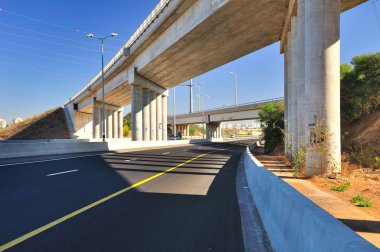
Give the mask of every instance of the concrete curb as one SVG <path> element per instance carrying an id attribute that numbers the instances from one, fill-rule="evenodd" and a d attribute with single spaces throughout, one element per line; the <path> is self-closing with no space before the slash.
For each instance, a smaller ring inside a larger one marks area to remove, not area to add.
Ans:
<path id="1" fill-rule="evenodd" d="M 25 157 L 49 155 L 78 153 L 91 152 L 99 152 L 117 150 L 130 150 L 140 148 L 162 147 L 167 146 L 185 145 L 190 144 L 204 143 L 208 140 L 188 140 L 166 141 L 147 142 L 143 141 L 138 142 L 128 141 L 112 140 L 105 142 L 90 142 L 79 140 L 37 140 L 39 141 L 34 141 L 0 142 L 0 159 L 8 158 Z"/>
<path id="2" fill-rule="evenodd" d="M 285 182 L 267 170 L 250 152 L 249 146 L 244 153 L 244 166 L 250 191 L 270 240 L 272 246 L 275 251 L 336 251 L 379 251 L 376 247 L 361 237 L 341 222 L 336 219 L 297 191 Z"/>

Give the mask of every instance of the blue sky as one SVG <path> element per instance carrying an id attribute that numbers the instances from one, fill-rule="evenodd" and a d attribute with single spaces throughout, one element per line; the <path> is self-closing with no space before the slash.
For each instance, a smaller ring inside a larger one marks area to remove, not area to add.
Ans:
<path id="1" fill-rule="evenodd" d="M 134 32 L 154 7 L 158 1 L 154 0 L 137 1 L 127 0 L 96 1 L 84 0 L 79 1 L 69 0 L 63 1 L 29 0 L 0 0 L 0 25 L 0 116 L 9 122 L 16 117 L 26 118 L 58 106 L 62 106 L 65 101 L 83 87 L 100 69 L 99 45 L 97 41 L 86 38 L 86 33 L 107 34 L 114 32 L 119 34 L 118 39 L 109 39 L 106 43 L 106 60 L 110 59 Z M 279 47 L 277 43 L 227 64 L 195 78 L 193 82 L 202 84 L 202 94 L 211 96 L 205 102 L 205 109 L 233 103 L 233 77 L 229 72 L 233 71 L 237 73 L 238 81 L 238 102 L 242 103 L 283 96 L 283 55 L 279 54 Z M 380 52 L 380 25 L 376 19 L 370 2 L 367 2 L 341 15 L 341 62 L 348 63 L 353 56 L 364 53 Z M 176 89 L 177 101 L 177 113 L 188 112 L 188 88 L 180 87 Z M 171 111 L 173 94 L 171 89 L 169 103 L 169 111 Z M 195 99 L 193 108 L 197 111 L 197 103 Z M 380 7 L 376 6 L 376 11 L 380 14 Z M 195 88 L 194 93 L 199 92 Z"/>

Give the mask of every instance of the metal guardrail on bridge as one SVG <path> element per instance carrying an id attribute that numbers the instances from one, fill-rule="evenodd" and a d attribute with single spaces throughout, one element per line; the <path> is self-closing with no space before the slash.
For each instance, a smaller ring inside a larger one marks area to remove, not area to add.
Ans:
<path id="1" fill-rule="evenodd" d="M 246 103 L 239 104 L 235 106 L 236 105 L 224 106 L 223 106 L 215 108 L 204 110 L 203 113 L 205 113 L 219 110 L 231 108 L 240 107 L 251 105 L 253 105 L 267 102 L 271 102 L 280 101 L 284 99 L 283 97 L 278 97 L 280 98 L 275 98 L 263 100 Z M 183 113 L 179 114 L 176 114 L 176 116 L 180 116 L 190 114 L 188 113 Z M 193 114 L 202 113 L 202 111 L 196 111 L 198 112 L 193 112 Z M 172 116 L 174 115 L 169 115 Z"/>

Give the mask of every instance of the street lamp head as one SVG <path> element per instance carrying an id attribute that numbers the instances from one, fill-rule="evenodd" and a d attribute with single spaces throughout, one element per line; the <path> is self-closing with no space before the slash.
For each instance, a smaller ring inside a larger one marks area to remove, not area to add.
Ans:
<path id="1" fill-rule="evenodd" d="M 117 37 L 119 35 L 116 33 L 111 33 L 111 37 Z"/>
<path id="2" fill-rule="evenodd" d="M 93 38 L 95 36 L 92 34 L 87 34 L 86 36 L 89 38 Z"/>

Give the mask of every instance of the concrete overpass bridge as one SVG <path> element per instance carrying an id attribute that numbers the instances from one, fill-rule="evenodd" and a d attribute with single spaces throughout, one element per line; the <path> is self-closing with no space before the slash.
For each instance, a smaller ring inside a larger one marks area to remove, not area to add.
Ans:
<path id="1" fill-rule="evenodd" d="M 192 124 L 206 124 L 206 133 L 207 139 L 222 138 L 221 130 L 220 126 L 222 122 L 259 119 L 259 113 L 262 107 L 272 102 L 277 104 L 285 102 L 283 98 L 276 98 L 272 99 L 254 102 L 242 104 L 235 106 L 227 106 L 206 110 L 202 112 L 179 114 L 174 117 L 172 115 L 168 117 L 168 127 L 170 124 L 171 128 L 175 124 L 177 131 L 182 132 L 186 137 L 189 133 L 189 126 Z"/>
<path id="2" fill-rule="evenodd" d="M 132 139 L 136 141 L 162 140 L 167 138 L 167 89 L 271 44 L 280 41 L 280 51 L 285 55 L 285 107 L 286 125 L 288 153 L 295 154 L 303 144 L 318 144 L 319 140 L 315 136 L 315 125 L 322 121 L 332 133 L 325 140 L 331 147 L 327 153 L 329 166 L 340 169 L 340 106 L 339 102 L 340 82 L 339 74 L 340 52 L 340 13 L 365 2 L 365 0 L 255 0 L 161 0 L 156 7 L 135 33 L 105 67 L 105 84 L 107 119 L 107 137 L 117 138 L 122 137 L 122 107 L 131 104 L 132 112 Z M 76 136 L 99 138 L 101 130 L 99 101 L 101 102 L 101 75 L 100 73 L 64 104 L 73 126 Z M 307 174 L 320 173 L 318 153 L 310 152 L 307 156 Z"/>

